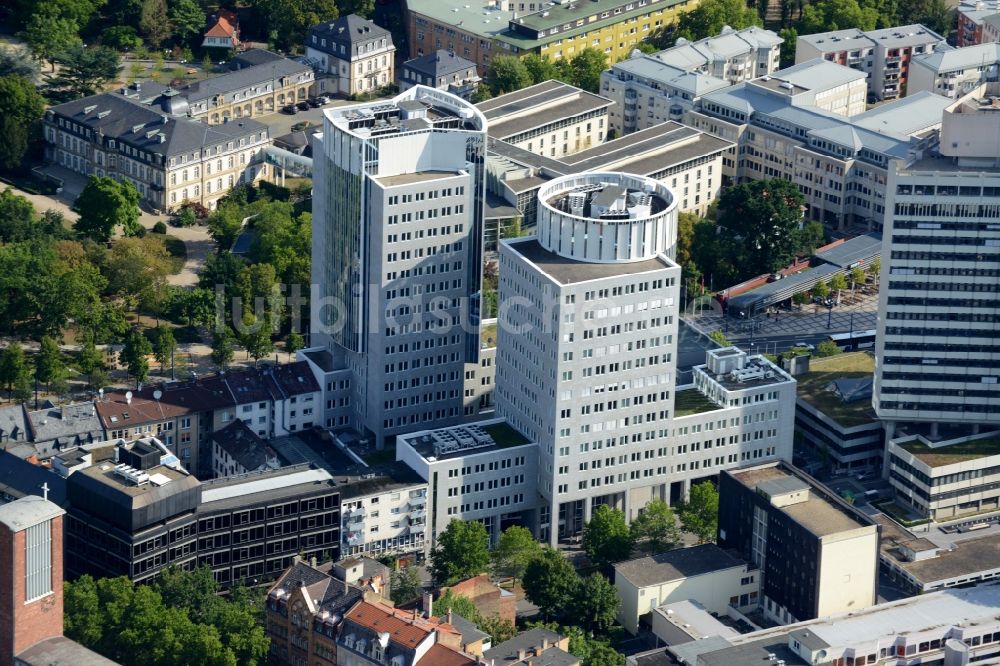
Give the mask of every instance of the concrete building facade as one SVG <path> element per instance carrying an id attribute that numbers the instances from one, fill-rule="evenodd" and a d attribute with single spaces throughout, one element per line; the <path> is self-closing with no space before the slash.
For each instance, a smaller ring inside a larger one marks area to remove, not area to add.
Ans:
<path id="1" fill-rule="evenodd" d="M 313 298 L 311 345 L 324 353 L 322 384 L 341 380 L 339 371 L 350 370 L 350 426 L 383 446 L 387 437 L 420 428 L 454 424 L 478 412 L 478 398 L 464 398 L 466 374 L 480 369 L 478 303 L 481 275 L 486 120 L 476 108 L 459 97 L 419 85 L 404 92 L 392 100 L 326 111 L 324 134 L 316 142 L 313 230 L 313 282 L 320 291 Z"/>
<path id="2" fill-rule="evenodd" d="M 985 42 L 980 44 L 957 49 L 940 51 L 913 59 L 910 76 L 910 89 L 914 91 L 920 90 L 955 99 L 962 97 L 983 84 L 997 81 L 1000 68 L 1000 43 Z"/>

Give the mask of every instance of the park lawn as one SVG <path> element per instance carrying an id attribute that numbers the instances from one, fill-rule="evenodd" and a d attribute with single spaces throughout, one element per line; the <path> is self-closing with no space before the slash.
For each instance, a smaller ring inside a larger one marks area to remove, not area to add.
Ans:
<path id="1" fill-rule="evenodd" d="M 170 256 L 171 274 L 178 274 L 182 271 L 187 258 L 187 250 L 184 241 L 171 235 L 165 235 L 163 238 L 164 244 Z"/>

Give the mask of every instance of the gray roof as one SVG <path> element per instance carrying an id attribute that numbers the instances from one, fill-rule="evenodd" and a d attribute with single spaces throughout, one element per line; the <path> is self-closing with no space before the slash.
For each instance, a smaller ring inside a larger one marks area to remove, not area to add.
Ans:
<path id="1" fill-rule="evenodd" d="M 537 627 L 523 632 L 483 653 L 483 657 L 488 661 L 492 660 L 497 664 L 515 664 L 523 662 L 517 658 L 519 652 L 524 651 L 527 655 L 532 650 L 541 646 L 543 640 L 547 640 L 549 645 L 553 645 L 563 637 L 559 634 L 541 627 Z M 539 656 L 527 657 L 534 666 L 568 666 L 579 663 L 579 659 L 557 647 L 550 647 Z"/>
<path id="2" fill-rule="evenodd" d="M 325 469 L 317 469 L 307 463 L 277 469 L 203 481 L 201 510 L 214 511 L 230 507 L 235 508 L 245 504 L 249 495 L 253 496 L 254 501 L 269 501 L 290 497 L 297 497 L 317 488 L 333 486 L 332 477 Z"/>
<path id="3" fill-rule="evenodd" d="M 17 498 L 32 495 L 40 495 L 44 493 L 42 486 L 46 485 L 49 489 L 49 499 L 58 505 L 66 506 L 66 479 L 48 468 L 35 465 L 4 451 L 0 451 L 0 493 Z"/>
<path id="4" fill-rule="evenodd" d="M 810 289 L 818 282 L 827 280 L 840 271 L 837 267 L 829 264 L 824 264 L 817 267 L 808 269 L 776 281 L 768 283 L 750 291 L 731 297 L 727 302 L 729 308 L 735 308 L 748 312 L 753 308 L 762 308 L 775 302 L 774 298 L 782 295 L 781 301 L 785 298 L 791 298 L 793 294 Z M 784 296 L 787 291 L 788 295 Z"/>
<path id="5" fill-rule="evenodd" d="M 548 80 L 532 86 L 487 100 L 477 105 L 489 121 L 488 130 L 491 137 L 508 138 L 528 130 L 609 107 L 614 101 L 555 80 Z"/>
<path id="6" fill-rule="evenodd" d="M 416 13 L 443 24 L 461 26 L 462 30 L 485 37 L 494 35 L 507 30 L 509 21 L 515 12 L 501 10 L 496 5 L 490 6 L 482 2 L 469 3 L 459 2 L 442 2 L 442 0 L 407 0 L 406 8 L 409 13 Z"/>
<path id="7" fill-rule="evenodd" d="M 388 44 L 392 45 L 392 37 L 389 31 L 362 17 L 352 14 L 341 17 L 331 22 L 325 22 L 312 27 L 310 31 L 310 38 L 307 42 L 307 46 L 340 57 L 341 55 L 332 45 L 344 45 L 350 51 L 351 46 L 358 43 L 365 43 L 375 39 L 387 38 Z M 327 40 L 329 47 L 324 47 L 321 42 L 312 43 L 311 35 Z"/>
<path id="8" fill-rule="evenodd" d="M 244 468 L 248 470 L 256 470 L 267 464 L 268 460 L 274 456 L 269 454 L 267 445 L 243 420 L 237 419 L 224 428 L 212 434 L 212 439 Z"/>
<path id="9" fill-rule="evenodd" d="M 567 258 L 550 251 L 540 245 L 533 236 L 526 239 L 507 243 L 509 247 L 559 284 L 571 284 L 588 281 L 642 273 L 666 269 L 670 264 L 659 258 L 630 262 L 608 263 L 590 263 Z"/>
<path id="10" fill-rule="evenodd" d="M 479 641 L 488 641 L 491 636 L 478 628 L 475 624 L 459 614 L 452 612 L 450 620 L 447 614 L 438 616 L 438 620 L 443 623 L 447 622 L 461 633 L 463 644 L 467 645 Z"/>
<path id="11" fill-rule="evenodd" d="M 788 82 L 809 90 L 828 89 L 867 77 L 864 72 L 819 58 L 815 58 L 780 70 L 772 74 L 772 78 Z"/>
<path id="12" fill-rule="evenodd" d="M 854 50 L 862 48 L 873 48 L 874 44 L 863 31 L 857 28 L 845 29 L 797 36 L 799 41 L 806 43 L 823 52 L 837 52 L 847 50 Z"/>
<path id="13" fill-rule="evenodd" d="M 881 234 L 875 233 L 870 233 L 858 236 L 827 250 L 816 253 L 815 258 L 832 265 L 845 269 L 879 256 L 882 248 L 882 241 Z"/>
<path id="14" fill-rule="evenodd" d="M 237 55 L 229 62 L 229 68 L 233 70 L 239 70 L 264 64 L 284 59 L 284 57 L 269 50 L 257 48 L 248 50 Z"/>
<path id="15" fill-rule="evenodd" d="M 693 97 L 697 97 L 712 91 L 727 88 L 731 84 L 726 80 L 702 73 L 690 71 L 673 63 L 667 63 L 661 58 L 636 51 L 631 57 L 613 65 L 612 71 L 628 73 L 635 77 L 646 79 L 657 83 L 661 87 L 670 87 L 689 94 Z"/>
<path id="16" fill-rule="evenodd" d="M 54 113 L 81 124 L 101 134 L 107 139 L 115 139 L 140 150 L 164 157 L 201 151 L 205 148 L 261 132 L 267 133 L 267 126 L 251 119 L 247 119 L 216 125 L 210 125 L 182 117 L 174 117 L 157 107 L 143 103 L 149 98 L 136 96 L 126 96 L 117 92 L 102 94 L 58 105 L 49 109 Z M 233 74 L 240 74 L 251 70 L 244 70 Z"/>
<path id="17" fill-rule="evenodd" d="M 888 48 L 896 48 L 921 45 L 936 42 L 944 42 L 944 37 L 921 24 L 911 24 L 907 25 L 873 30 L 866 33 L 872 40 Z"/>
<path id="18" fill-rule="evenodd" d="M 403 70 L 410 70 L 434 78 L 442 77 L 476 68 L 476 63 L 443 49 L 439 49 L 431 53 L 403 62 Z"/>
<path id="19" fill-rule="evenodd" d="M 94 403 L 86 402 L 28 412 L 27 415 L 32 433 L 32 440 L 36 445 L 53 444 L 59 448 L 103 439 L 104 430 L 97 415 Z"/>
<path id="20" fill-rule="evenodd" d="M 56 666 L 72 664 L 74 666 L 116 666 L 118 662 L 115 662 L 64 636 L 55 636 L 38 642 L 16 655 L 16 663 L 34 666 Z"/>
<path id="21" fill-rule="evenodd" d="M 35 525 L 62 515 L 66 512 L 56 504 L 37 495 L 29 495 L 11 502 L 0 505 L 0 524 L 4 525 L 11 531 L 21 531 Z"/>
<path id="22" fill-rule="evenodd" d="M 196 102 L 222 96 L 228 101 L 232 101 L 232 94 L 246 88 L 276 81 L 282 78 L 303 74 L 313 75 L 311 66 L 286 58 L 264 60 L 259 65 L 246 67 L 230 73 L 193 83 L 180 89 L 178 93 L 191 102 Z"/>
<path id="23" fill-rule="evenodd" d="M 955 101 L 951 99 L 925 90 L 910 93 L 905 97 L 878 106 L 865 112 L 851 117 L 851 125 L 876 132 L 894 135 L 915 135 L 941 123 L 944 110 Z"/>
<path id="24" fill-rule="evenodd" d="M 927 67 L 938 73 L 975 68 L 1000 62 L 1000 43 L 986 43 L 963 48 L 948 50 L 938 50 L 931 54 L 915 56 L 912 60 L 913 64 Z"/>
<path id="25" fill-rule="evenodd" d="M 314 567 L 301 561 L 296 561 L 281 577 L 271 590 L 281 589 L 288 593 L 299 588 L 308 588 L 307 592 L 316 602 L 316 613 L 325 611 L 331 614 L 327 621 L 337 625 L 348 610 L 362 600 L 363 594 L 359 588 L 337 579 L 330 575 L 331 563 L 326 563 L 318 567 Z"/>
<path id="26" fill-rule="evenodd" d="M 682 43 L 658 53 L 652 56 L 666 63 L 684 69 L 692 69 L 704 66 L 713 61 L 726 60 L 743 55 L 748 55 L 760 48 L 770 48 L 781 44 L 784 40 L 772 31 L 757 27 L 752 27 L 743 30 L 735 31 L 731 29 L 718 35 L 707 37 L 694 42 Z"/>
<path id="27" fill-rule="evenodd" d="M 743 562 L 720 548 L 714 544 L 704 544 L 687 548 L 681 548 L 651 556 L 618 563 L 614 565 L 616 580 L 620 575 L 638 588 L 642 588 L 701 575 L 735 567 L 743 566 Z"/>
<path id="28" fill-rule="evenodd" d="M 27 441 L 28 434 L 28 424 L 23 406 L 19 404 L 0 408 L 0 446 L 14 442 L 23 442 Z"/>

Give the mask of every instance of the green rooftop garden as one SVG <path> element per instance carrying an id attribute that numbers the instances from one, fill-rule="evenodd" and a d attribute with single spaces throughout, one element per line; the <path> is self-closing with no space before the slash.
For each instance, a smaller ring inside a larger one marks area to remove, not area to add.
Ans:
<path id="1" fill-rule="evenodd" d="M 797 395 L 843 427 L 847 428 L 865 424 L 873 420 L 875 415 L 869 398 L 846 402 L 827 388 L 833 380 L 869 378 L 874 374 L 874 358 L 866 352 L 852 352 L 821 358 L 813 357 L 810 361 L 810 372 L 797 376 Z"/>
<path id="2" fill-rule="evenodd" d="M 674 417 L 680 417 L 722 409 L 721 407 L 704 396 L 701 392 L 693 388 L 675 392 L 674 401 Z"/>
<path id="3" fill-rule="evenodd" d="M 481 341 L 484 348 L 489 348 L 496 347 L 497 341 L 497 325 L 495 322 L 490 324 L 485 324 L 481 326 Z"/>
<path id="4" fill-rule="evenodd" d="M 509 447 L 522 445 L 530 443 L 528 439 L 518 431 L 505 422 L 501 422 L 493 424 L 479 426 L 492 437 L 497 446 L 502 447 Z"/>
<path id="5" fill-rule="evenodd" d="M 915 440 L 898 445 L 929 466 L 936 467 L 959 463 L 993 455 L 1000 455 L 1000 438 L 983 438 L 938 448 L 931 448 L 919 440 Z"/>

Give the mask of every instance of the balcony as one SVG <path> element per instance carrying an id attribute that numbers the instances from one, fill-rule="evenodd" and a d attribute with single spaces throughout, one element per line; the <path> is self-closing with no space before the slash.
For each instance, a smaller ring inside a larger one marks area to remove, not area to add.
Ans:
<path id="1" fill-rule="evenodd" d="M 422 508 L 414 508 L 408 513 L 408 517 L 411 522 L 411 524 L 415 524 L 416 521 L 420 521 L 422 523 L 426 515 L 426 511 Z"/>
<path id="2" fill-rule="evenodd" d="M 360 545 L 364 543 L 364 533 L 360 531 L 355 532 L 348 532 L 346 542 L 351 546 L 356 546 Z"/>
<path id="3" fill-rule="evenodd" d="M 366 509 L 362 506 L 358 506 L 356 507 L 347 509 L 343 512 L 345 516 L 348 516 L 352 518 L 358 517 L 359 518 L 363 518 L 366 514 Z"/>

